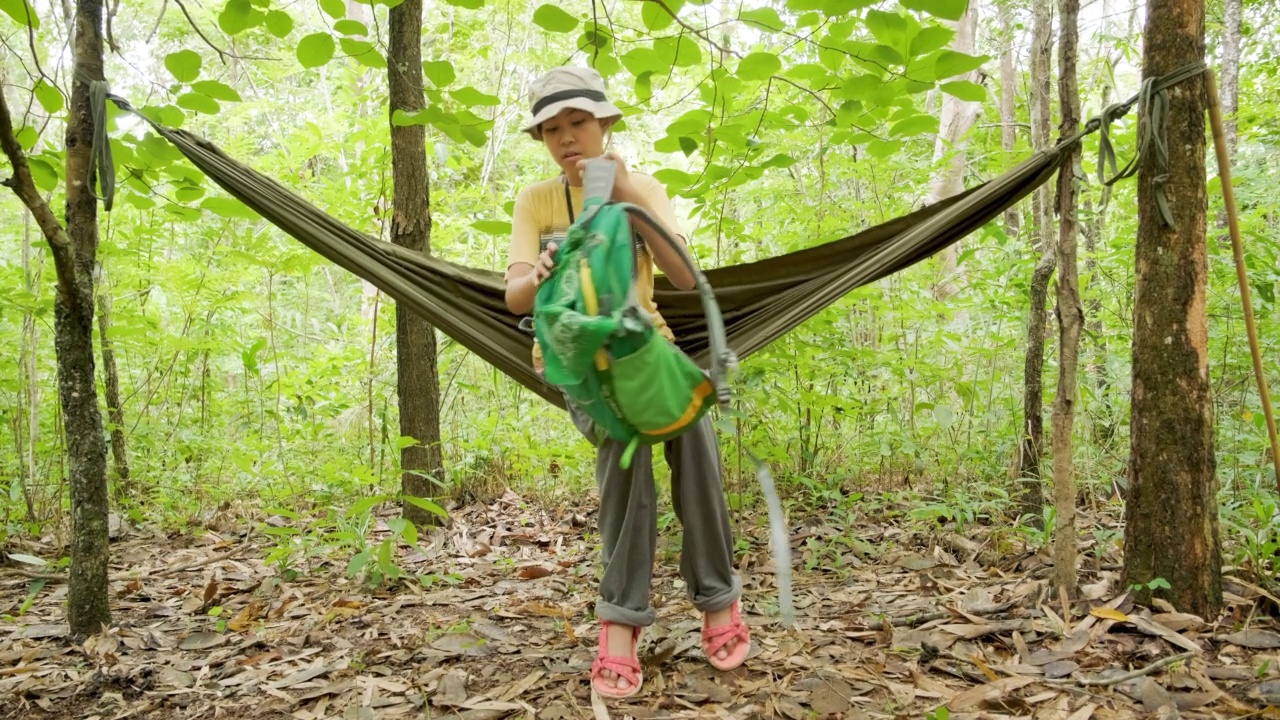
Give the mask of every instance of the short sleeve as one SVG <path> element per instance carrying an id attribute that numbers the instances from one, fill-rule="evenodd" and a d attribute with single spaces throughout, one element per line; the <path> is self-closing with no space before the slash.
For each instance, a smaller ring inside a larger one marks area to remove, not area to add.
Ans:
<path id="1" fill-rule="evenodd" d="M 677 218 L 673 207 L 661 182 L 651 176 L 645 175 L 638 189 L 643 193 L 648 206 L 657 220 L 661 222 L 673 236 L 679 236 L 688 240 L 687 233 Z"/>
<path id="2" fill-rule="evenodd" d="M 540 231 L 535 219 L 529 190 L 525 189 L 518 194 L 514 206 L 507 266 L 507 274 L 515 264 L 524 263 L 532 266 L 537 263 L 540 247 Z M 504 281 L 510 278 L 504 273 Z"/>

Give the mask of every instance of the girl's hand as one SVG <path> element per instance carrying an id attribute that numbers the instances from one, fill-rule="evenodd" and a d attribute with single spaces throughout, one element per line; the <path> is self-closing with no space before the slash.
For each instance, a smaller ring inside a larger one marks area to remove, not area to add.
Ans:
<path id="1" fill-rule="evenodd" d="M 635 189 L 633 185 L 625 162 L 617 152 L 611 151 L 604 154 L 601 158 L 611 160 L 616 164 L 617 168 L 613 189 L 612 201 L 633 203 L 636 196 Z M 585 175 L 587 159 L 578 160 L 577 166 L 580 176 Z"/>
<path id="2" fill-rule="evenodd" d="M 550 243 L 547 248 L 540 255 L 532 273 L 532 283 L 535 288 L 539 287 L 540 283 L 549 276 L 554 265 L 554 261 L 553 257 L 558 247 L 556 243 Z"/>

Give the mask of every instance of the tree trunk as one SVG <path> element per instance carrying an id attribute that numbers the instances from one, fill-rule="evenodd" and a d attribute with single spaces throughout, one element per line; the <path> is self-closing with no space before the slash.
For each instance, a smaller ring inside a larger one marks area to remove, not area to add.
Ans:
<path id="1" fill-rule="evenodd" d="M 89 83 L 74 79 L 66 134 L 67 230 L 74 251 L 75 281 L 55 302 L 55 336 L 59 373 L 59 386 L 69 450 L 72 527 L 71 562 L 69 577 L 68 613 L 71 632 L 75 635 L 93 634 L 111 621 L 108 599 L 108 566 L 109 552 L 106 447 L 95 379 L 93 336 L 94 302 L 93 275 L 98 238 L 97 203 L 90 174 L 93 136 Z M 95 80 L 103 80 L 102 0 L 78 0 L 73 48 L 75 74 Z"/>
<path id="2" fill-rule="evenodd" d="M 1040 460 L 1043 450 L 1043 361 L 1046 336 L 1048 284 L 1056 265 L 1056 257 L 1051 238 L 1052 214 L 1048 206 L 1049 195 L 1047 185 L 1034 192 L 1032 200 L 1035 229 L 1031 236 L 1031 248 L 1040 254 L 1031 282 L 1026 354 L 1024 364 L 1024 388 L 1023 429 L 1019 452 L 1019 487 L 1015 490 L 1021 514 L 1037 527 L 1041 526 L 1044 495 L 1041 481 Z M 1050 0 L 1035 0 L 1031 66 L 1031 131 L 1033 147 L 1036 151 L 1048 148 L 1050 135 L 1049 113 L 1050 71 Z"/>
<path id="3" fill-rule="evenodd" d="M 396 305 L 397 379 L 401 435 L 414 438 L 418 443 L 402 449 L 402 489 L 405 494 L 422 498 L 434 498 L 443 475 L 439 420 L 439 385 L 436 362 L 436 340 L 433 328 L 423 319 Z M 393 203 L 391 238 L 395 244 L 429 254 L 431 221 L 425 151 L 425 128 L 420 125 L 397 126 L 392 123 Z M 398 110 L 415 112 L 423 108 L 423 78 L 421 54 L 422 0 L 407 0 L 389 10 L 389 118 Z M 439 516 L 407 502 L 402 509 L 406 518 L 419 525 L 439 523 Z"/>
<path id="4" fill-rule="evenodd" d="M 1079 340 L 1083 318 L 1078 282 L 1077 254 L 1078 228 L 1076 201 L 1080 156 L 1079 143 L 1070 149 L 1058 173 L 1058 211 L 1060 231 L 1057 246 L 1058 281 L 1057 286 L 1057 314 L 1060 338 L 1058 383 L 1052 415 L 1053 437 L 1053 475 L 1055 494 L 1054 561 L 1054 585 L 1069 597 L 1075 595 L 1076 583 L 1075 483 L 1072 434 L 1077 383 L 1077 365 Z M 1059 71 L 1060 137 L 1072 136 L 1079 128 L 1079 101 L 1076 72 L 1079 0 L 1060 0 Z"/>
<path id="5" fill-rule="evenodd" d="M 1013 157 L 1016 141 L 1016 94 L 1017 80 L 1014 61 L 1014 33 L 1012 23 L 1012 3 L 1006 1 L 1000 9 L 1000 18 L 1003 49 L 1000 68 L 1001 96 L 1000 110 L 1001 124 L 1001 144 L 1007 161 Z M 1006 233 L 1011 236 L 1017 235 L 1020 228 L 1020 217 L 1017 203 L 1005 211 L 1004 221 Z"/>
<path id="6" fill-rule="evenodd" d="M 1233 159 L 1237 147 L 1238 125 L 1237 119 L 1239 92 L 1239 70 L 1241 43 L 1242 0 L 1225 0 L 1225 27 L 1223 39 L 1221 69 L 1221 99 L 1224 130 L 1229 159 Z"/>
<path id="7" fill-rule="evenodd" d="M 1134 599 L 1146 603 L 1156 594 L 1169 600 L 1178 610 L 1214 618 L 1222 605 L 1221 556 L 1217 510 L 1217 480 L 1207 346 L 1206 291 L 1207 256 L 1206 231 L 1205 135 L 1206 85 L 1202 74 L 1169 88 L 1165 124 L 1167 165 L 1154 153 L 1143 154 L 1138 165 L 1138 223 L 1132 368 L 1131 451 L 1126 515 L 1124 584 L 1141 586 Z M 1146 18 L 1143 78 L 1154 78 L 1205 58 L 1204 4 L 1196 0 L 1148 0 Z M 1155 199 L 1160 177 L 1172 212 L 1172 226 L 1165 225 Z M 1147 584 L 1161 578 L 1170 587 L 1153 591 Z"/>
<path id="8" fill-rule="evenodd" d="M 934 180 L 925 204 L 933 204 L 964 191 L 964 176 L 967 165 L 968 133 L 976 121 L 982 103 L 965 101 L 948 94 L 943 94 L 940 116 L 940 130 L 935 141 L 934 162 L 946 161 Z M 962 18 L 952 26 L 956 33 L 951 45 L 952 51 L 974 55 L 977 20 L 977 3 L 970 3 Z M 942 252 L 943 278 L 935 289 L 935 297 L 943 300 L 956 294 L 958 284 L 957 279 L 962 274 L 958 266 L 959 242 L 949 246 Z M 952 79 L 974 82 L 978 80 L 976 70 Z M 964 313 L 957 313 L 957 320 L 964 325 Z"/>
<path id="9" fill-rule="evenodd" d="M 96 201 L 90 169 L 93 132 L 88 83 L 80 78 L 103 79 L 102 0 L 81 0 L 76 7 L 73 53 L 74 68 L 66 134 L 66 227 L 65 231 L 35 186 L 25 156 L 14 136 L 10 112 L 0 92 L 0 143 L 13 169 L 13 177 L 6 181 L 33 215 L 52 250 L 57 280 L 55 303 L 55 339 L 59 394 L 68 451 L 71 521 L 71 562 L 68 580 L 67 616 L 72 636 L 85 637 L 111 623 L 108 595 L 108 504 L 106 474 L 106 448 L 96 386 L 93 341 L 94 298 L 93 275 L 98 237 Z"/>
<path id="10" fill-rule="evenodd" d="M 120 491 L 127 495 L 130 489 L 130 473 L 126 441 L 124 432 L 125 422 L 120 395 L 120 385 L 113 345 L 110 339 L 110 323 L 111 301 L 110 294 L 102 290 L 103 284 L 101 275 L 98 277 L 98 318 L 104 380 L 108 413 L 111 426 L 111 447 L 116 473 L 120 483 Z M 104 272 L 99 264 L 99 273 Z"/>
<path id="11" fill-rule="evenodd" d="M 21 349 L 19 355 L 19 375 L 24 378 L 22 409 L 19 414 L 19 419 L 25 417 L 25 423 L 19 422 L 21 435 L 18 444 L 20 454 L 19 465 L 28 517 L 32 522 L 38 522 L 34 486 L 37 475 L 36 448 L 39 437 L 40 418 L 39 411 L 40 390 L 36 357 L 38 349 L 38 326 L 34 313 L 28 309 L 23 316 Z M 33 255 L 30 233 L 31 221 L 29 215 L 24 221 L 22 249 L 25 288 L 34 298 L 39 296 L 40 269 L 43 262 L 43 253 Z"/>

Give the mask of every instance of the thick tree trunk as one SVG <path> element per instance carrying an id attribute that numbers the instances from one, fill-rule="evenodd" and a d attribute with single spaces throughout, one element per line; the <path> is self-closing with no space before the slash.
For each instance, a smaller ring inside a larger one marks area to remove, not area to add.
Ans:
<path id="1" fill-rule="evenodd" d="M 1169 88 L 1166 123 L 1167 166 L 1152 152 L 1143 155 L 1138 166 L 1138 226 L 1134 312 L 1131 449 L 1126 517 L 1124 583 L 1143 585 L 1134 599 L 1145 603 L 1155 594 L 1170 600 L 1178 610 L 1214 619 L 1222 605 L 1221 556 L 1217 510 L 1217 482 L 1207 344 L 1206 291 L 1207 255 L 1206 241 L 1205 120 L 1207 97 L 1204 76 L 1197 76 Z M 1147 6 L 1143 78 L 1154 78 L 1205 58 L 1204 4 L 1196 0 L 1150 0 Z M 1156 202 L 1157 182 L 1162 176 L 1174 223 L 1165 226 Z M 1170 587 L 1152 592 L 1146 584 L 1162 578 Z"/>
<path id="2" fill-rule="evenodd" d="M 401 435 L 414 438 L 419 443 L 402 449 L 402 490 L 409 495 L 428 499 L 437 495 L 438 487 L 434 481 L 443 479 L 439 419 L 439 385 L 436 362 L 436 340 L 433 328 L 424 320 L 397 305 L 396 309 L 397 377 Z M 428 181 L 425 156 L 425 129 L 422 125 L 393 126 L 391 130 L 393 174 L 393 213 L 391 236 L 393 243 L 429 254 L 431 225 Z M 421 54 L 422 0 L 407 0 L 389 10 L 389 118 L 398 110 L 415 113 L 423 107 L 423 78 Z M 440 517 L 407 502 L 403 509 L 406 518 L 419 525 L 439 523 Z"/>
<path id="3" fill-rule="evenodd" d="M 1076 539 L 1075 516 L 1076 484 L 1074 474 L 1072 434 L 1077 383 L 1077 365 L 1079 340 L 1083 317 L 1078 284 L 1077 253 L 1078 224 L 1076 202 L 1080 152 L 1078 144 L 1069 152 L 1058 174 L 1058 211 L 1060 232 L 1057 245 L 1058 271 L 1057 298 L 1060 347 L 1059 375 L 1052 416 L 1053 436 L 1053 472 L 1056 518 L 1054 532 L 1054 585 L 1068 596 L 1074 596 L 1076 587 Z M 1079 128 L 1079 101 L 1076 72 L 1079 0 L 1060 0 L 1059 71 L 1060 137 L 1072 136 Z"/>
<path id="4" fill-rule="evenodd" d="M 71 520 L 71 562 L 68 580 L 67 615 L 72 636 L 84 637 L 97 632 L 111 621 L 108 597 L 108 504 L 106 474 L 106 448 L 96 386 L 93 340 L 94 299 L 93 274 L 98 237 L 96 204 L 90 171 L 93 130 L 88 83 L 78 78 L 103 78 L 102 26 L 103 18 L 101 0 L 81 0 L 76 8 L 73 50 L 74 68 L 66 134 L 66 231 L 35 187 L 24 153 L 14 138 L 10 109 L 0 93 L 0 143 L 15 173 L 8 183 L 36 220 L 52 250 L 58 284 L 55 300 L 55 338 L 59 394 L 68 449 Z"/>
<path id="5" fill-rule="evenodd" d="M 961 193 L 964 189 L 964 177 L 967 166 L 967 149 L 969 132 L 976 121 L 981 104 L 962 100 L 952 95 L 943 94 L 940 116 L 940 130 L 935 141 L 934 162 L 945 161 L 934 180 L 925 204 L 932 204 Z M 955 243 L 942 251 L 943 277 L 935 289 L 935 296 L 943 300 L 956 294 L 962 281 L 962 273 L 958 266 L 959 243 Z M 956 33 L 951 45 L 953 51 L 974 55 L 977 20 L 977 3 L 970 3 L 962 18 L 952 26 Z M 977 73 L 974 71 L 953 79 L 973 82 L 977 80 Z M 963 324 L 965 320 L 963 313 L 957 313 L 957 319 Z"/>
<path id="6" fill-rule="evenodd" d="M 1049 283 L 1056 265 L 1056 256 L 1051 238 L 1052 212 L 1048 206 L 1050 197 L 1047 186 L 1037 190 L 1032 197 L 1034 230 L 1031 234 L 1031 248 L 1040 254 L 1031 282 L 1026 354 L 1024 364 L 1024 398 L 1022 434 L 1019 455 L 1019 480 L 1016 492 L 1020 513 L 1037 526 L 1041 525 L 1044 496 L 1041 480 L 1040 461 L 1043 450 L 1043 364 L 1047 319 L 1046 303 Z M 1050 139 L 1049 103 L 1050 81 L 1050 0 L 1035 0 L 1031 66 L 1032 97 L 1030 101 L 1033 149 L 1040 150 L 1048 147 Z"/>
<path id="7" fill-rule="evenodd" d="M 101 354 L 102 354 L 104 382 L 109 419 L 111 426 L 111 447 L 114 464 L 121 491 L 128 495 L 130 485 L 130 473 L 126 440 L 124 432 L 125 422 L 120 393 L 120 385 L 113 345 L 110 338 L 110 324 L 111 298 L 108 292 L 98 292 L 98 318 Z M 100 290 L 103 286 L 101 274 L 96 282 Z"/>
<path id="8" fill-rule="evenodd" d="M 1016 94 L 1017 80 L 1014 61 L 1014 34 L 1012 22 L 1013 11 L 1011 2 L 1006 2 L 1001 6 L 1000 19 L 1003 48 L 1000 67 L 1001 89 L 1000 115 L 1001 119 L 1001 144 L 1007 160 L 1012 158 L 1016 143 Z M 1021 225 L 1018 205 L 1016 204 L 1005 211 L 1004 221 L 1006 233 L 1012 236 L 1018 234 Z"/>

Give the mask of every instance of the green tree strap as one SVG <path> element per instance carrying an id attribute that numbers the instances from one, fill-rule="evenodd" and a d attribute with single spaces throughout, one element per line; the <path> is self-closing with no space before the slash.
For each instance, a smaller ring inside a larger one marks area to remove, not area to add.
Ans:
<path id="1" fill-rule="evenodd" d="M 1162 221 L 1171 228 L 1175 222 L 1164 188 L 1168 175 L 1165 127 L 1168 104 L 1167 89 L 1196 76 L 1208 68 L 1202 61 L 1184 66 L 1166 75 L 1145 80 L 1138 93 L 1124 102 L 1111 105 L 1102 111 L 1099 118 L 1090 121 L 1084 133 L 1096 129 L 1100 131 L 1098 163 L 1098 175 L 1100 182 L 1107 186 L 1136 173 L 1139 159 L 1154 146 L 1158 171 L 1154 179 L 1156 200 Z M 1139 142 L 1137 152 L 1123 170 L 1117 170 L 1115 151 L 1110 138 L 1110 126 L 1114 119 L 1126 114 L 1136 103 L 1139 107 Z M 1107 164 L 1114 175 L 1109 179 L 1104 178 Z"/>

